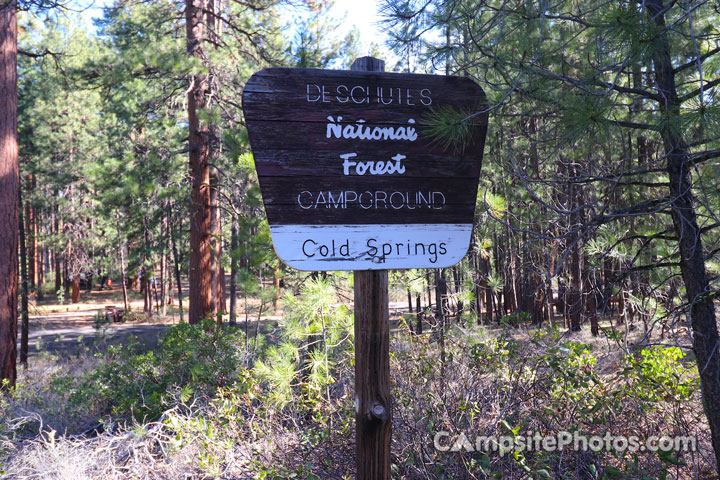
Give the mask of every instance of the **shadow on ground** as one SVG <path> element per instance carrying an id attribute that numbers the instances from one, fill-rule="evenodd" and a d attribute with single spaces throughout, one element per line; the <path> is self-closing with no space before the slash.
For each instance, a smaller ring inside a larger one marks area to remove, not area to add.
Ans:
<path id="1" fill-rule="evenodd" d="M 35 355 L 44 352 L 63 357 L 78 356 L 82 354 L 92 354 L 106 350 L 110 345 L 127 344 L 131 336 L 137 338 L 143 350 L 150 350 L 157 347 L 160 337 L 171 325 L 167 324 L 142 324 L 136 325 L 129 324 L 98 328 L 86 327 L 64 328 L 31 332 L 29 336 L 28 349 L 29 355 Z"/>

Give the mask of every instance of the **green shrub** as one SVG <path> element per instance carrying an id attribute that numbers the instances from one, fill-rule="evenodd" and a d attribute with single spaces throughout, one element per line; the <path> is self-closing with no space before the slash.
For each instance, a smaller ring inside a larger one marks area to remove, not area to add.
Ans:
<path id="1" fill-rule="evenodd" d="M 623 360 L 624 366 L 622 373 L 628 382 L 628 392 L 638 399 L 653 403 L 665 401 L 685 402 L 691 400 L 693 396 L 699 389 L 699 380 L 694 365 L 690 367 L 685 366 L 682 361 L 685 355 L 680 348 L 674 347 L 653 346 L 642 350 L 638 356 L 628 355 Z"/>
<path id="2" fill-rule="evenodd" d="M 320 401 L 330 403 L 330 386 L 336 382 L 335 371 L 341 363 L 348 361 L 352 354 L 353 318 L 346 306 L 339 304 L 337 290 L 325 280 L 314 280 L 304 283 L 298 297 L 287 296 L 283 318 L 284 331 L 277 346 L 269 347 L 254 365 L 253 374 L 266 388 L 268 402 L 281 409 L 290 404 L 298 406 L 298 400 L 315 409 Z"/>
<path id="3" fill-rule="evenodd" d="M 236 380 L 241 359 L 239 347 L 242 343 L 241 333 L 220 328 L 211 320 L 206 320 L 196 325 L 182 323 L 169 328 L 163 337 L 156 351 L 139 352 L 137 341 L 132 341 L 124 346 L 112 346 L 102 355 L 103 361 L 97 370 L 82 377 L 76 386 L 66 386 L 72 389 L 70 401 L 79 404 L 92 404 L 100 415 L 107 413 L 126 418 L 157 418 L 167 406 L 172 392 L 180 388 L 185 402 L 193 395 L 210 395 L 219 387 L 225 386 Z"/>
<path id="4" fill-rule="evenodd" d="M 532 315 L 527 312 L 518 311 L 509 314 L 503 315 L 500 323 L 504 325 L 516 327 L 523 325 L 527 325 L 531 323 L 532 319 Z"/>

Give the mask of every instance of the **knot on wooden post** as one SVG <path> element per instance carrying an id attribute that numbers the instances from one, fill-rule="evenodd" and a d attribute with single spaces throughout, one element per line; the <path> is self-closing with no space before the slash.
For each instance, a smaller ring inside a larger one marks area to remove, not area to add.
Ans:
<path id="1" fill-rule="evenodd" d="M 378 421 L 382 423 L 386 422 L 389 418 L 388 413 L 388 409 L 381 403 L 376 401 L 372 405 L 370 409 L 368 410 L 367 415 L 368 420 L 373 421 Z"/>

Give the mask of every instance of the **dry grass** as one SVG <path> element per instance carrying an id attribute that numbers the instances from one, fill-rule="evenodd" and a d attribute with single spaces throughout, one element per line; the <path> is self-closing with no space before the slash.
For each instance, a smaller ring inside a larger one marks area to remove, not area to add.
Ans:
<path id="1" fill-rule="evenodd" d="M 185 451 L 169 457 L 163 455 L 162 446 L 170 441 L 161 422 L 143 426 L 142 430 L 104 433 L 92 438 L 64 436 L 58 437 L 55 431 L 46 432 L 34 439 L 23 442 L 9 455 L 10 460 L 6 468 L 10 478 L 35 479 L 79 480 L 92 479 L 171 479 L 192 478 L 198 472 L 191 463 L 183 461 L 191 456 Z"/>
<path id="2" fill-rule="evenodd" d="M 393 425 L 393 479 L 483 479 L 478 466 L 485 452 L 438 452 L 433 445 L 434 433 L 441 430 L 470 435 L 506 434 L 503 423 L 549 434 L 580 427 L 588 435 L 610 431 L 615 435 L 684 434 L 698 437 L 698 451 L 683 457 L 688 466 L 671 467 L 668 478 L 708 480 L 718 478 L 711 468 L 713 455 L 698 394 L 688 401 L 664 401 L 651 405 L 632 397 L 609 398 L 622 392 L 621 363 L 625 351 L 613 342 L 583 332 L 554 338 L 550 335 L 545 343 L 531 342 L 531 330 L 470 327 L 463 329 L 456 326 L 446 337 L 447 360 L 441 366 L 437 332 L 414 338 L 401 331 L 393 336 L 391 376 L 395 402 Z M 244 389 L 222 391 L 216 399 L 201 399 L 190 405 L 180 402 L 178 393 L 158 422 L 120 426 L 107 422 L 103 431 L 77 435 L 95 424 L 98 412 L 70 410 L 62 394 L 53 391 L 50 379 L 61 372 L 73 375 L 93 369 L 96 359 L 86 358 L 70 361 L 48 357 L 23 374 L 18 395 L 5 406 L 0 427 L 5 451 L 0 460 L 10 479 L 242 479 L 263 478 L 284 479 L 295 473 L 297 478 L 346 479 L 354 476 L 353 372 L 351 362 L 340 362 L 334 376 L 331 404 L 303 405 L 300 387 L 296 401 L 281 410 L 272 406 L 265 386 L 257 382 Z M 597 423 L 572 400 L 552 393 L 555 375 L 543 361 L 551 346 L 569 341 L 592 345 L 600 384 L 568 390 L 566 395 L 577 394 L 580 401 L 607 401 L 597 416 L 605 423 Z M 537 469 L 540 464 L 556 478 L 591 479 L 609 465 L 621 467 L 628 457 L 616 458 L 608 452 L 565 452 L 561 454 L 525 453 L 523 461 Z M 528 479 L 528 474 L 513 457 L 489 453 L 490 470 L 509 479 Z M 651 476 L 660 474 L 663 466 L 656 455 L 641 454 L 636 465 Z M 637 330 L 629 335 L 628 352 L 632 352 L 648 340 Z M 508 354 L 490 347 L 503 337 L 516 343 Z M 472 343 L 490 348 L 480 362 L 469 347 Z M 661 343 L 679 343 L 687 340 L 679 337 Z"/>
<path id="3" fill-rule="evenodd" d="M 652 435 L 693 436 L 698 440 L 698 450 L 682 456 L 688 466 L 674 466 L 667 471 L 670 479 L 717 479 L 707 421 L 703 413 L 699 391 L 688 401 L 645 402 L 622 392 L 626 382 L 621 374 L 624 352 L 618 345 L 602 337 L 592 337 L 588 331 L 551 337 L 541 345 L 531 342 L 529 329 L 471 328 L 457 329 L 447 337 L 447 361 L 442 369 L 436 346 L 425 339 L 414 341 L 396 337 L 393 347 L 397 357 L 393 373 L 396 407 L 393 432 L 398 478 L 417 479 L 435 479 L 441 470 L 448 478 L 488 478 L 476 467 L 484 453 L 489 454 L 490 472 L 503 474 L 503 478 L 526 478 L 529 474 L 516 459 L 491 452 L 438 452 L 433 445 L 433 433 L 444 430 L 454 435 L 465 433 L 472 443 L 475 436 L 510 435 L 503 422 L 519 429 L 519 433 L 538 432 L 542 435 L 555 435 L 559 432 L 579 429 L 587 436 L 597 435 L 634 436 L 645 439 Z M 622 472 L 626 461 L 634 461 L 629 453 L 615 457 L 612 452 L 567 451 L 560 453 L 531 452 L 521 455 L 522 464 L 541 466 L 555 478 L 588 479 L 601 478 L 590 472 L 602 472 L 607 466 L 617 466 Z M 553 344 L 561 345 L 568 341 L 590 345 L 597 363 L 593 369 L 601 382 L 580 388 L 568 387 L 558 395 L 552 386 L 557 374 L 547 368 L 544 358 Z M 515 340 L 517 350 L 509 352 L 510 360 L 495 367 L 473 360 L 468 351 L 471 337 L 479 344 L 486 345 L 503 336 Z M 647 452 L 638 454 L 637 469 L 645 471 L 648 476 L 630 475 L 621 478 L 654 478 L 662 472 L 663 464 L 656 454 Z M 628 354 L 639 350 L 641 343 L 649 341 L 639 332 L 630 332 Z M 602 410 L 589 415 L 582 402 L 602 402 Z M 694 359 L 686 358 L 685 364 L 694 369 Z M 674 341 L 666 339 L 660 343 L 675 345 Z"/>
<path id="4" fill-rule="evenodd" d="M 76 356 L 72 358 L 57 357 L 49 354 L 41 354 L 30 362 L 30 369 L 19 368 L 17 389 L 6 405 L 2 405 L 0 431 L 19 439 L 32 437 L 46 430 L 52 430 L 66 434 L 74 434 L 97 424 L 97 416 L 95 412 L 85 411 L 69 404 L 65 393 L 59 391 L 53 379 L 60 378 L 72 378 L 95 369 L 98 363 L 96 358 L 85 355 Z M 9 425 L 7 433 L 2 430 L 2 425 Z"/>
<path id="5" fill-rule="evenodd" d="M 243 414 L 227 416 L 221 405 L 212 403 L 201 405 L 178 405 L 167 410 L 159 421 L 141 425 L 110 428 L 92 437 L 59 435 L 53 430 L 45 431 L 33 438 L 13 443 L 5 455 L 6 463 L 4 467 L 9 478 L 23 479 L 94 480 L 155 479 L 160 480 L 195 479 L 255 479 L 260 471 L 271 471 L 273 465 L 293 464 L 313 450 L 302 445 L 300 435 L 283 427 L 280 416 L 256 417 L 247 409 L 235 412 Z M 321 458 L 313 452 L 314 460 L 320 463 L 328 457 Z M 222 432 L 214 430 L 222 425 Z M 234 399 L 244 404 L 244 400 Z"/>

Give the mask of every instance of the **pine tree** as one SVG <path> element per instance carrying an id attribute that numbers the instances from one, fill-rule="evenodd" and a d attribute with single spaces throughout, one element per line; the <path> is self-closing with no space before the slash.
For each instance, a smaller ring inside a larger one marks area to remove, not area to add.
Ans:
<path id="1" fill-rule="evenodd" d="M 0 111 L 0 223 L 2 227 L 0 231 L 0 381 L 7 381 L 9 386 L 13 387 L 17 378 L 16 363 L 18 271 L 18 223 L 19 175 L 17 137 L 17 0 L 10 0 L 0 3 L 0 102 L 4 106 Z M 1 388 L 5 388 L 4 382 Z"/>
<path id="2" fill-rule="evenodd" d="M 594 303 L 601 312 L 616 298 L 626 322 L 632 321 L 627 303 L 641 303 L 650 292 L 671 291 L 674 277 L 681 276 L 684 286 L 683 310 L 691 324 L 704 401 L 717 458 L 720 465 L 720 360 L 714 298 L 718 291 L 715 279 L 708 274 L 708 262 L 717 261 L 720 201 L 707 164 L 720 156 L 720 139 L 717 126 L 720 115 L 715 93 L 719 84 L 717 12 L 706 2 L 666 2 L 655 0 L 638 3 L 561 2 L 542 7 L 528 2 L 465 1 L 421 2 L 413 0 L 386 4 L 395 33 L 404 45 L 419 45 L 419 54 L 438 64 L 451 55 L 455 71 L 476 78 L 489 94 L 492 113 L 488 145 L 502 161 L 490 163 L 489 173 L 499 182 L 522 194 L 543 216 L 541 230 L 518 214 L 503 223 L 553 253 L 549 264 L 534 267 L 546 271 L 547 284 L 558 289 L 573 329 L 578 328 Z M 505 245 L 512 239 L 509 231 L 500 237 Z M 449 42 L 439 34 L 454 31 Z M 518 193 L 508 203 L 514 212 Z"/>
<path id="3" fill-rule="evenodd" d="M 49 217 L 53 214 L 64 227 L 39 243 L 34 231 L 34 222 L 28 221 L 28 231 L 35 247 L 30 249 L 30 264 L 37 263 L 33 260 L 48 243 L 62 261 L 67 274 L 66 284 L 73 284 L 73 299 L 78 297 L 80 279 L 89 280 L 96 270 L 95 260 L 100 240 L 94 225 L 92 187 L 86 183 L 88 168 L 101 154 L 102 139 L 95 135 L 99 129 L 99 94 L 78 85 L 71 72 L 84 63 L 89 52 L 95 51 L 84 32 L 74 26 L 75 19 L 54 20 L 48 17 L 44 22 L 30 15 L 23 22 L 22 48 L 37 51 L 53 51 L 51 58 L 39 57 L 22 57 L 19 67 L 20 78 L 19 129 L 23 176 L 28 177 L 28 188 L 24 195 L 27 213 L 34 213 L 37 220 L 42 211 Z"/>
<path id="4" fill-rule="evenodd" d="M 201 65 L 204 55 L 206 30 L 204 9 L 205 3 L 199 0 L 186 0 L 185 6 L 187 41 L 187 51 L 189 56 L 198 60 L 198 69 L 190 74 L 189 79 L 190 86 L 187 91 L 187 102 L 189 141 L 189 163 L 191 183 L 190 238 L 191 253 L 189 271 L 189 323 L 194 324 L 199 323 L 202 319 L 215 312 L 215 303 L 213 298 L 211 237 L 212 233 L 211 211 L 214 207 L 211 203 L 210 161 L 218 144 L 218 139 L 214 137 L 214 128 L 207 121 L 203 122 L 199 117 L 202 110 L 208 107 L 209 97 L 214 93 L 211 86 L 211 80 Z"/>

